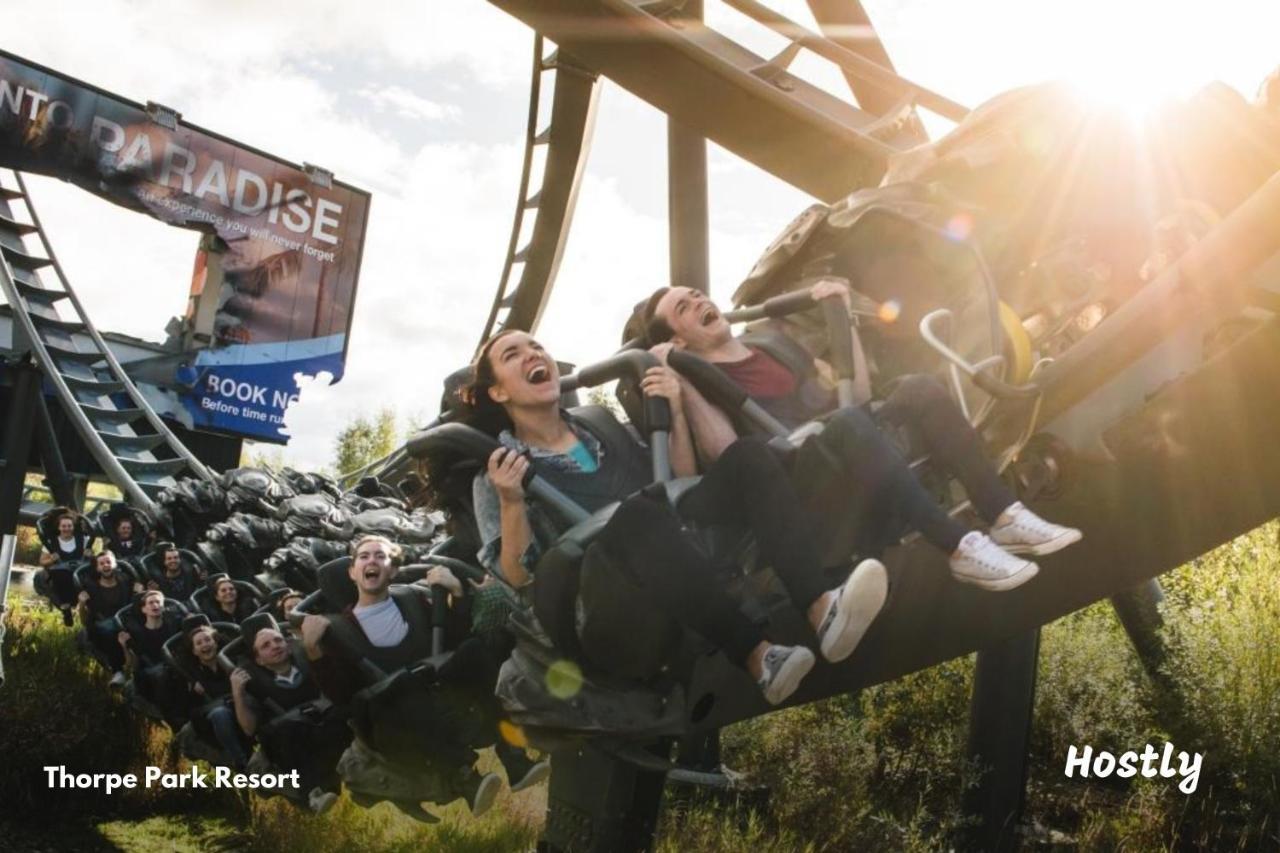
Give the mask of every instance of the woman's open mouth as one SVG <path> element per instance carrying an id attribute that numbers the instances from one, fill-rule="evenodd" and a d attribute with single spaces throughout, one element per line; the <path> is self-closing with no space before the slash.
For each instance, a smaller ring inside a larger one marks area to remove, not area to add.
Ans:
<path id="1" fill-rule="evenodd" d="M 719 318 L 719 314 L 717 310 L 714 306 L 708 306 L 700 316 L 699 322 L 702 327 L 707 327 L 713 324 Z"/>
<path id="2" fill-rule="evenodd" d="M 539 385 L 551 381 L 551 372 L 549 368 L 546 364 L 540 363 L 531 368 L 526 374 L 526 379 L 530 384 Z"/>

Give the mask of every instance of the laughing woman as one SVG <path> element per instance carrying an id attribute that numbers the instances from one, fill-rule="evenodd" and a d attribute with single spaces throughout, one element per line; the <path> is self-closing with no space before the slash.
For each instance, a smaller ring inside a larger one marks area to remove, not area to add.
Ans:
<path id="1" fill-rule="evenodd" d="M 647 595 L 646 605 L 659 609 L 716 645 L 755 678 L 768 702 L 781 703 L 794 691 L 816 661 L 808 648 L 770 644 L 759 626 L 745 618 L 681 523 L 742 523 L 753 533 L 765 562 L 775 570 L 795 606 L 807 615 L 825 659 L 836 662 L 849 656 L 884 603 L 888 585 L 884 567 L 867 560 L 838 589 L 825 589 L 811 528 L 782 467 L 763 444 L 746 438 L 730 446 L 680 501 L 677 518 L 660 495 L 640 491 L 651 482 L 648 451 L 625 427 L 600 432 L 560 408 L 559 373 L 555 360 L 527 333 L 510 329 L 487 340 L 473 364 L 471 385 L 463 392 L 474 410 L 473 423 L 497 435 L 501 445 L 472 486 L 482 541 L 481 562 L 517 589 L 537 582 L 534 572 L 539 557 L 564 530 L 527 498 L 522 484 L 529 468 L 591 512 L 619 500 L 623 501 L 596 541 L 621 558 Z M 644 394 L 668 399 L 672 409 L 671 458 L 677 476 L 694 474 L 692 443 L 680 404 L 681 384 L 668 367 L 652 367 L 641 382 Z"/>

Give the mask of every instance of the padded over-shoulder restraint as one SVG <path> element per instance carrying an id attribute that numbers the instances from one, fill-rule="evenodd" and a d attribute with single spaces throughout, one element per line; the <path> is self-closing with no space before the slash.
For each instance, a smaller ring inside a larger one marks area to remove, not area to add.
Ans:
<path id="1" fill-rule="evenodd" d="M 589 474 L 569 471 L 544 463 L 535 457 L 531 465 L 537 474 L 589 512 L 594 512 L 616 501 L 618 497 L 634 493 L 652 481 L 652 468 L 648 453 L 627 428 L 606 409 L 599 406 L 585 406 L 567 412 L 572 425 L 587 431 L 600 442 L 603 452 L 598 470 Z"/>

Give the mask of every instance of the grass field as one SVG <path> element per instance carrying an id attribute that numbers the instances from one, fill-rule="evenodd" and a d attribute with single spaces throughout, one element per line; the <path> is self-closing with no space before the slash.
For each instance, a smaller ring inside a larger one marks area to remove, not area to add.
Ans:
<path id="1" fill-rule="evenodd" d="M 1174 651 L 1166 673 L 1179 690 L 1172 698 L 1151 686 L 1107 604 L 1096 605 L 1047 626 L 1043 632 L 1026 816 L 1031 846 L 1041 849 L 1123 850 L 1280 850 L 1280 527 L 1272 523 L 1166 576 L 1166 640 Z M 0 849 L 49 850 L 405 850 L 518 851 L 532 848 L 545 806 L 545 788 L 503 799 L 491 814 L 475 822 L 459 804 L 443 810 L 443 823 L 424 828 L 385 805 L 365 811 L 344 800 L 325 818 L 304 816 L 283 802 L 148 791 L 108 798 L 46 791 L 38 769 L 45 764 L 117 769 L 166 762 L 167 732 L 136 719 L 107 690 L 103 674 L 76 652 L 68 631 L 45 608 L 14 602 L 3 655 L 8 681 L 0 693 L 0 753 L 9 772 L 0 773 Z M 890 684 L 737 725 L 724 733 L 725 762 L 772 788 L 769 810 L 759 814 L 709 802 L 666 810 L 658 833 L 661 851 L 838 851 L 947 849 L 966 822 L 960 807 L 962 792 L 979 774 L 963 760 L 973 659 L 964 657 Z M 1197 792 L 1187 797 L 1168 779 L 1068 780 L 1062 773 L 1069 744 L 1116 752 L 1165 742 L 1206 755 Z"/>

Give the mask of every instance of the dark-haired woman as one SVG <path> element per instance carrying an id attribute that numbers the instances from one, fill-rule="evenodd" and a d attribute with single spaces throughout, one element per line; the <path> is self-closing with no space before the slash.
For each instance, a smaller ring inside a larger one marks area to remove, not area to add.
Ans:
<path id="1" fill-rule="evenodd" d="M 864 561 L 840 589 L 825 588 L 811 531 L 783 469 L 763 444 L 743 439 L 726 450 L 698 484 L 682 497 L 677 518 L 662 497 L 640 491 L 651 482 L 648 454 L 641 442 L 621 426 L 604 434 L 561 409 L 558 366 L 537 341 L 525 332 L 510 330 L 487 340 L 473 366 L 473 381 L 466 393 L 478 423 L 497 433 L 501 447 L 488 459 L 487 471 L 474 479 L 473 494 L 482 540 L 481 561 L 517 590 L 537 581 L 533 574 L 539 555 L 563 532 L 538 506 L 527 502 L 522 484 L 529 467 L 589 511 L 623 500 L 596 541 L 621 559 L 647 595 L 646 605 L 658 608 L 718 646 L 756 679 L 769 703 L 783 702 L 815 664 L 809 649 L 771 644 L 724 590 L 709 561 L 689 537 L 681 523 L 744 523 L 754 534 L 762 555 L 814 628 L 823 656 L 834 662 L 848 657 L 883 604 L 888 586 L 884 569 L 877 561 Z M 681 383 L 668 367 L 651 367 L 641 383 L 644 394 L 668 399 L 673 415 L 671 458 L 677 476 L 695 473 L 692 444 L 680 405 Z"/>
<path id="2" fill-rule="evenodd" d="M 189 683 L 191 699 L 190 721 L 201 739 L 218 745 L 236 769 L 243 769 L 248 761 L 246 740 L 237 723 L 231 702 L 231 684 L 229 675 L 218 666 L 217 655 L 219 650 L 217 633 L 210 625 L 199 625 L 188 633 L 189 648 L 194 664 L 195 679 Z"/>

